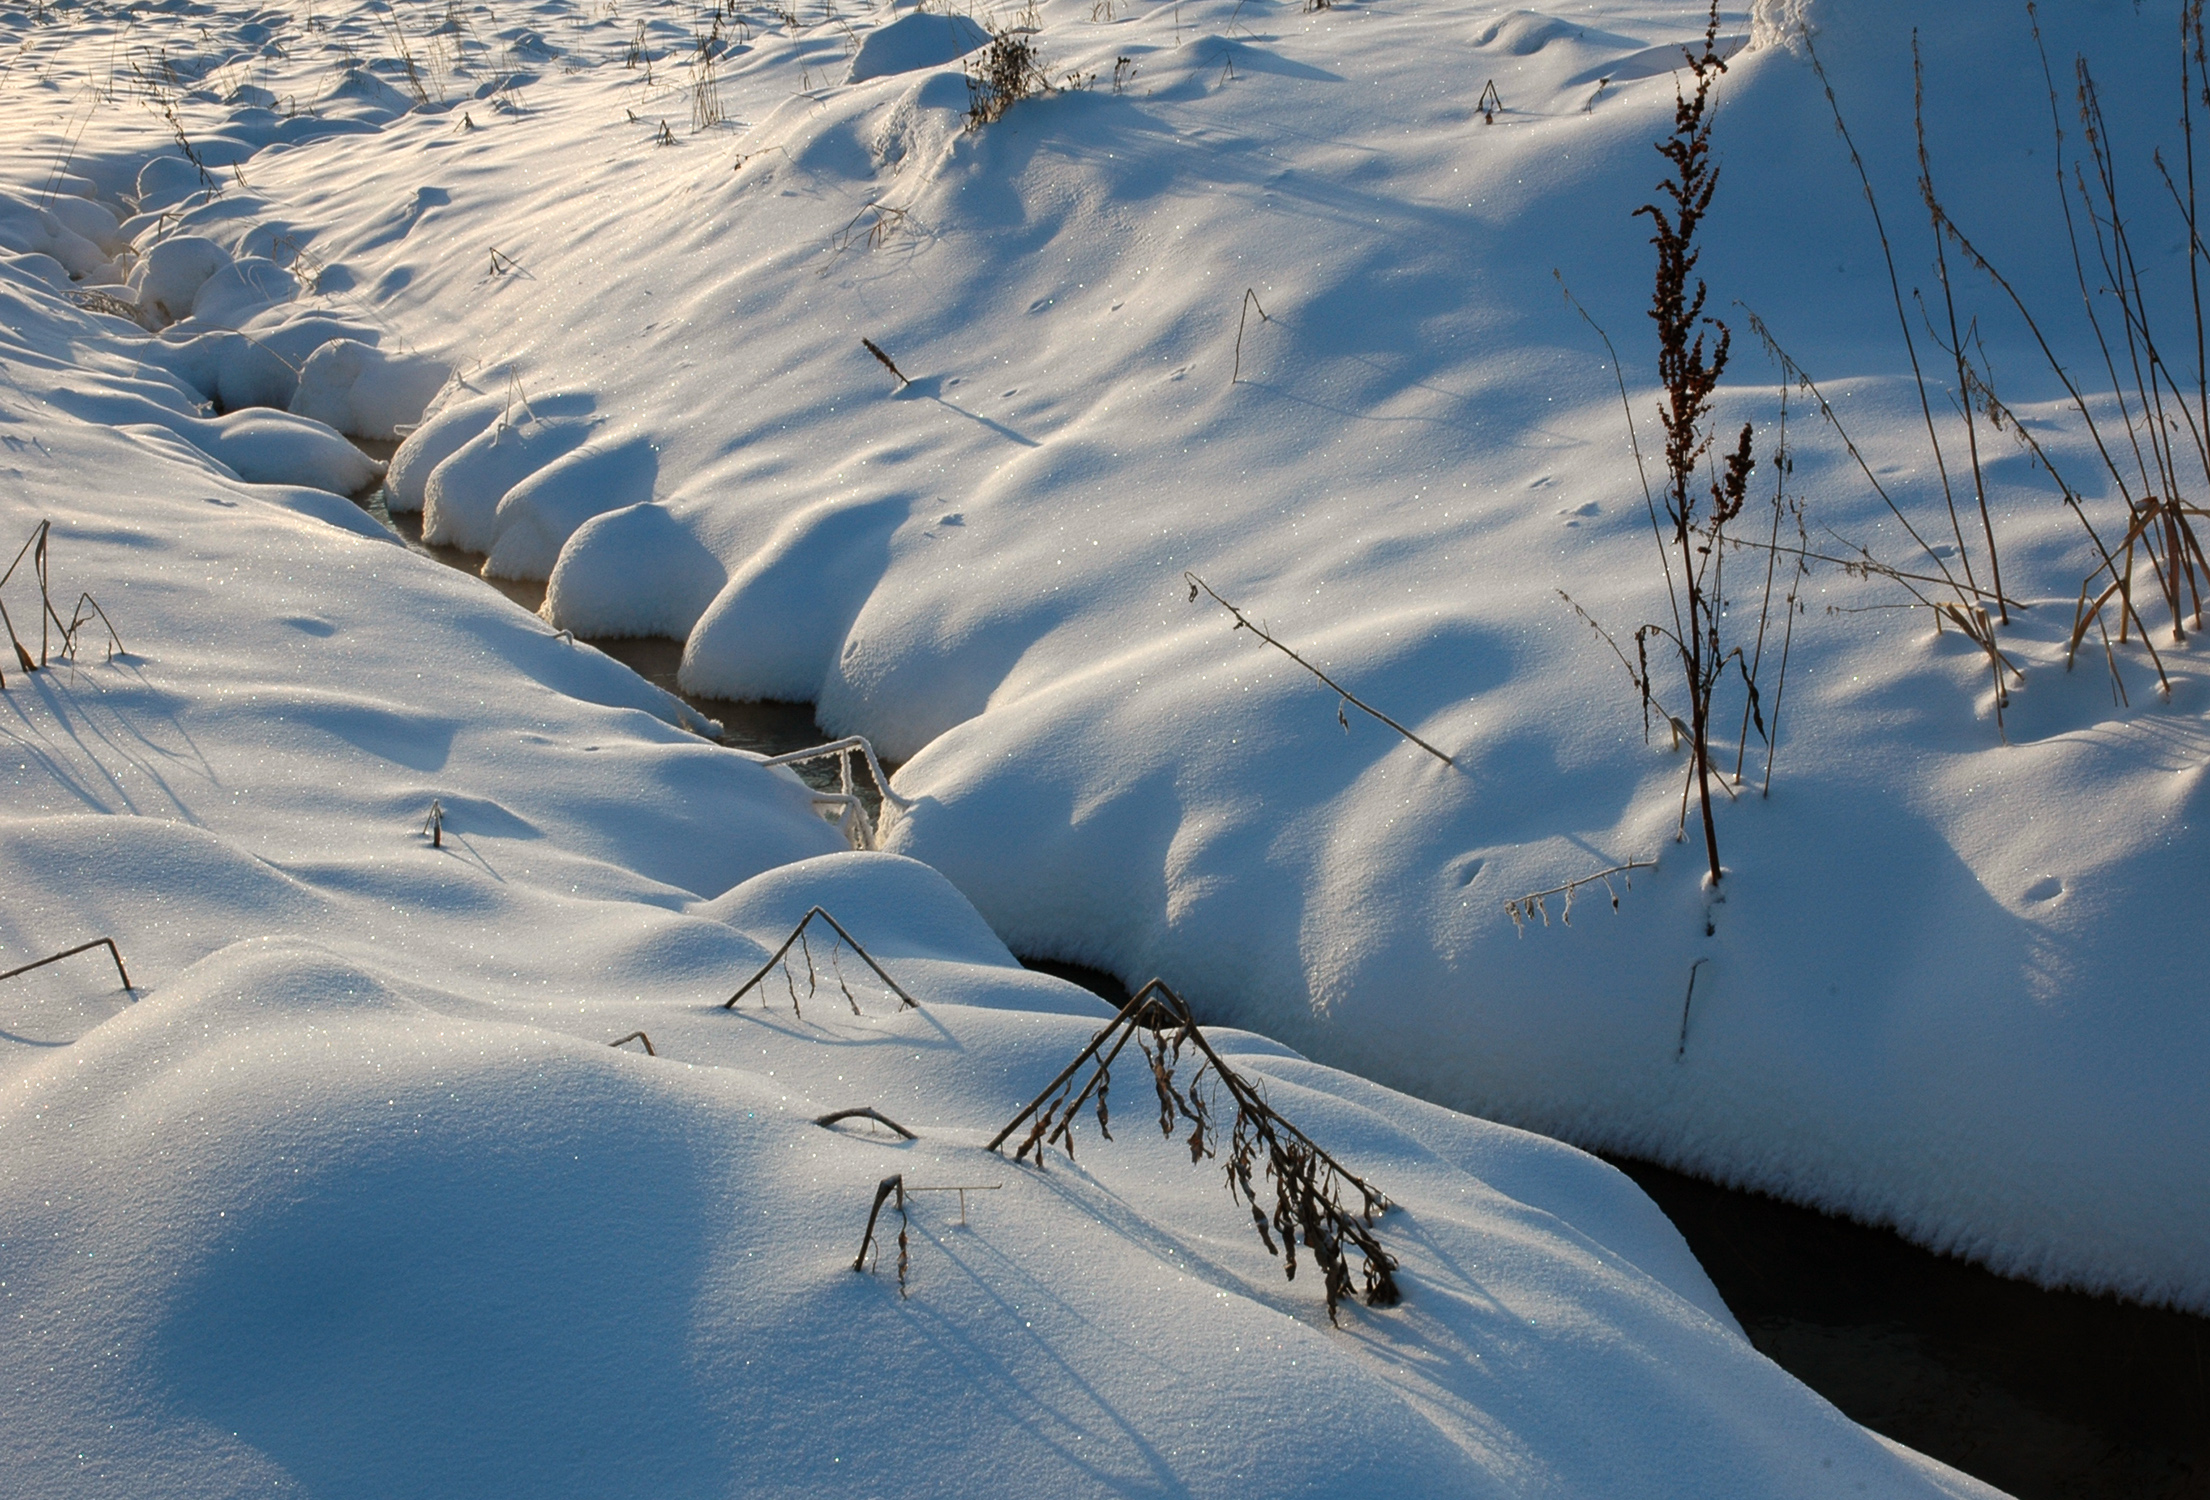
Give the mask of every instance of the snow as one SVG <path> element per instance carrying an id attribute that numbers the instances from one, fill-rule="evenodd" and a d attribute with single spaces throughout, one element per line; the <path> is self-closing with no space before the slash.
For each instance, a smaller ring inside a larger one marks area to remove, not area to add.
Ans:
<path id="1" fill-rule="evenodd" d="M 2192 867 L 2200 675 L 2182 649 L 2168 707 L 2130 656 L 2131 706 L 2061 658 L 2087 547 L 2007 439 L 1984 434 L 2012 590 L 2036 603 L 2005 639 L 2028 673 L 2002 742 L 1976 659 L 1882 585 L 1823 569 L 1797 635 L 1775 791 L 1722 813 L 1729 900 L 1711 911 L 1672 841 L 1681 765 L 1557 589 L 1622 634 L 1664 608 L 1609 368 L 1549 274 L 1554 265 L 1627 351 L 1643 349 L 1649 143 L 1671 117 L 1670 50 L 1698 31 L 1693 7 L 1615 7 L 1568 16 L 1464 6 L 1238 14 L 1230 4 L 1091 14 L 1041 7 L 1046 63 L 1099 82 L 1020 105 L 1002 130 L 964 131 L 965 83 L 950 64 L 833 84 L 845 52 L 917 17 L 747 28 L 716 66 L 729 126 L 686 132 L 694 75 L 670 31 L 649 85 L 619 28 L 554 8 L 535 30 L 572 70 L 538 69 L 515 112 L 462 104 L 463 43 L 443 107 L 276 156 L 204 214 L 298 225 L 404 335 L 464 372 L 448 409 L 473 446 L 399 455 L 401 505 L 422 488 L 433 536 L 491 552 L 502 575 L 551 574 L 548 617 L 573 629 L 677 634 L 694 691 L 815 700 L 827 727 L 872 735 L 919 804 L 896 846 L 941 868 L 1020 950 L 1176 981 L 1204 1010 L 1434 1100 L 1844 1211 L 2034 1278 L 2207 1307 L 2202 1017 L 2184 1002 L 2201 941 L 2147 916 Z M 1951 206 L 2050 307 L 2068 295 L 2070 265 L 2012 206 L 2048 200 L 2047 103 L 2032 86 L 2039 59 L 2007 8 L 1767 7 L 1721 18 L 1734 61 L 1720 91 L 1723 186 L 1703 265 L 1722 310 L 1741 297 L 1840 398 L 1858 443 L 1926 525 L 1939 516 L 1876 243 L 1800 41 L 1807 15 L 1910 258 L 1909 24 L 1925 45 L 1933 159 Z M 1329 692 L 1182 597 L 1190 567 L 1457 762 L 1446 770 L 1366 720 L 1337 731 Z M 1892 552 L 1896 527 L 1799 401 L 1795 476 L 1819 526 Z M 611 434 L 652 448 L 652 490 L 505 504 L 528 475 Z M 2124 7 L 2046 19 L 2054 58 L 2087 47 L 2115 77 L 2164 76 L 2168 27 Z M 1521 939 L 1503 903 L 1608 865 L 1662 855 L 1619 909 Z M 2093 469 L 2021 329 L 1983 304 L 1990 356 L 2075 482 Z M 1772 442 L 1771 370 L 1741 330 L 1729 402 Z M 2129 149 L 2163 131 L 2163 109 L 2125 88 L 2105 100 Z M 1491 127 L 1473 105 L 1492 78 L 1506 107 Z"/>
<path id="2" fill-rule="evenodd" d="M 389 441 L 399 438 L 401 429 L 411 426 L 446 382 L 449 373 L 443 365 L 429 359 L 388 356 L 374 345 L 350 338 L 333 338 L 319 344 L 303 363 L 289 409 L 353 436 Z"/>
<path id="3" fill-rule="evenodd" d="M 860 41 L 846 75 L 846 83 L 860 83 L 876 78 L 937 67 L 954 62 L 985 45 L 990 38 L 982 25 L 970 17 L 958 15 L 935 15 L 918 10 L 869 29 Z"/>
<path id="4" fill-rule="evenodd" d="M 1207 1166 L 1137 1129 L 1039 1173 L 982 1151 L 986 1135 L 1083 1043 L 1106 1012 L 1086 991 L 1022 968 L 966 898 L 933 867 L 892 853 L 849 853 L 794 777 L 679 730 L 680 706 L 608 658 L 383 535 L 338 494 L 230 479 L 158 425 L 143 433 L 102 420 L 146 341 L 37 288 L 15 287 L 0 352 L 14 522 L 49 516 L 56 591 L 91 590 L 124 636 L 7 680 L 0 956 L 12 962 L 112 933 L 138 989 L 120 992 L 97 951 L 10 981 L 0 1003 L 0 1293 L 16 1335 L 0 1435 L 11 1492 L 28 1496 L 307 1494 L 882 1494 L 1338 1493 L 1346 1476 L 1416 1494 L 1992 1494 L 1857 1427 L 1749 1348 L 1672 1227 L 1620 1173 L 1562 1144 L 1450 1113 L 1223 1027 L 1212 1038 L 1283 1110 L 1396 1197 L 1382 1224 L 1408 1299 L 1330 1326 L 1309 1278 L 1285 1282 Z M 908 1010 L 816 930 L 820 985 L 774 975 L 735 1012 L 722 1001 L 815 904 L 828 907 L 923 1004 Z M 973 1184 L 962 1223 L 951 1194 L 912 1196 L 909 1282 L 850 1269 L 866 1200 L 890 1170 L 917 1186 Z M 896 1117 L 918 1141 L 811 1121 L 861 1103 Z M 39 352 L 65 342 L 82 356 L 66 373 Z M 88 416 L 50 399 L 66 378 Z"/>
<path id="5" fill-rule="evenodd" d="M 1559 590 L 1624 639 L 1666 608 L 1612 370 L 1552 270 L 1620 345 L 1633 409 L 1649 412 L 1647 198 L 1694 6 L 1607 0 L 1554 14 L 1477 3 L 1035 5 L 1033 39 L 1061 90 L 966 131 L 968 21 L 916 12 L 724 20 L 541 0 L 497 12 L 115 10 L 89 2 L 6 28 L 0 420 L 19 528 L 54 515 L 57 577 L 109 606 L 134 654 L 9 681 L 8 956 L 115 931 L 148 987 L 103 1020 L 70 968 L 0 1000 L 82 1020 L 1 1057 L 0 1278 L 31 1341 L 0 1435 L 36 1492 L 507 1491 L 1078 1493 L 1281 1490 L 1483 1493 L 1975 1493 L 1854 1427 L 1748 1350 L 1668 1226 L 1618 1174 L 1519 1125 L 1849 1213 L 2015 1273 L 2210 1311 L 2210 1024 L 2192 1000 L 2210 939 L 2171 907 L 2200 877 L 2204 680 L 2191 648 L 2161 643 L 2171 702 L 2124 647 L 2129 703 L 2063 657 L 2087 548 L 2009 437 L 1982 433 L 2024 681 L 1999 732 L 1981 659 L 1880 581 L 1821 568 L 1795 629 L 1777 774 L 1721 808 L 1722 892 L 1674 842 L 1683 764 Z M 1914 193 L 1909 37 L 1924 46 L 1931 159 L 1948 206 L 2084 358 L 2034 41 L 2007 5 L 1767 0 L 1722 14 L 1721 187 L 1700 268 L 1738 336 L 1722 418 L 1757 422 L 1763 488 L 1778 394 L 1734 299 L 1756 310 L 1833 396 L 1867 462 L 1922 526 L 1940 513 L 1880 250 L 1809 60 L 1814 43 L 1875 178 L 1906 281 L 1931 287 Z M 1246 1235 L 1215 1181 L 1139 1131 L 1041 1179 L 976 1148 L 1100 1023 L 1092 1001 L 1010 964 L 1008 949 L 1172 982 L 1302 1125 L 1389 1188 L 1410 1299 L 1336 1330 Z M 850 855 L 791 777 L 685 735 L 686 710 L 560 630 L 677 636 L 693 692 L 800 699 L 904 763 L 891 853 Z M 2110 2 L 2042 17 L 2056 68 L 2091 51 L 2139 214 L 2169 114 L 2170 15 Z M 817 902 L 913 979 L 921 1012 L 713 1008 Z M 912 1297 L 848 1270 L 862 1198 L 894 1167 L 920 1180 L 1005 1181 L 963 1228 L 922 1199 Z M 502 576 L 549 579 L 543 620 L 392 546 L 344 499 L 381 472 L 338 432 L 397 439 L 388 502 Z M 2023 421 L 2078 484 L 2093 454 L 2017 320 L 1974 283 L 1967 310 Z M 1907 563 L 1897 524 L 1799 400 L 1788 435 L 1814 525 Z M 1453 760 L 1440 765 L 1189 595 L 1188 569 Z M 1613 912 L 1587 892 L 1571 926 L 1515 930 L 1506 900 L 1653 856 Z M 921 1131 L 910 1147 L 808 1122 L 864 1101 Z M 167 59 L 125 107 L 102 97 L 124 47 Z M 2158 241 L 2146 284 L 2183 296 L 2185 254 Z M 602 1045 L 642 1027 L 661 1059 Z M 436 798 L 447 847 L 415 838 Z"/>

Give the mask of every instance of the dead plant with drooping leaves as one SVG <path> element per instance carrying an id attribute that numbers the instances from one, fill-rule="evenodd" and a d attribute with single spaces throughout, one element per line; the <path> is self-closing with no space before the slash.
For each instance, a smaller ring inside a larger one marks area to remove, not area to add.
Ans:
<path id="1" fill-rule="evenodd" d="M 1224 1104 L 1232 1107 L 1223 1166 L 1231 1196 L 1248 1206 L 1256 1231 L 1269 1253 L 1283 1257 L 1286 1276 L 1295 1279 L 1300 1241 L 1320 1268 L 1328 1316 L 1338 1322 L 1340 1304 L 1358 1294 L 1370 1307 L 1394 1306 L 1402 1297 L 1393 1275 L 1396 1265 L 1370 1226 L 1391 1205 L 1385 1195 L 1354 1174 L 1271 1108 L 1255 1084 L 1227 1064 L 1207 1041 L 1184 1000 L 1157 978 L 1142 987 L 1049 1085 L 986 1144 L 994 1152 L 1025 1122 L 1030 1126 L 1016 1150 L 1016 1162 L 1033 1158 L 1039 1168 L 1054 1143 L 1074 1155 L 1074 1127 L 1086 1104 L 1091 1105 L 1101 1134 L 1110 1141 L 1108 1100 L 1111 1066 L 1131 1040 L 1136 1041 L 1153 1085 L 1161 1134 L 1171 1137 L 1183 1121 L 1190 1127 L 1185 1141 L 1193 1162 L 1221 1155 L 1218 1121 Z M 1355 1286 L 1347 1254 L 1352 1249 L 1362 1258 L 1362 1274 Z M 1270 1212 L 1261 1202 L 1260 1177 L 1270 1184 L 1274 1201 Z M 1184 1078 L 1185 1049 L 1195 1054 L 1196 1068 Z"/>

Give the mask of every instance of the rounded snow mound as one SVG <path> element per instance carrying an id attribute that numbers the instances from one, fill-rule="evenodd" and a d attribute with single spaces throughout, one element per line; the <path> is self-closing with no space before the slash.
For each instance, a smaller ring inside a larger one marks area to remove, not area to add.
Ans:
<path id="1" fill-rule="evenodd" d="M 592 639 L 658 636 L 683 641 L 728 580 L 720 559 L 663 505 L 649 502 L 599 514 L 582 523 L 563 546 L 548 579 L 544 615 L 555 624 Z M 649 590 L 636 587 L 640 576 L 654 580 Z"/>
<path id="2" fill-rule="evenodd" d="M 396 437 L 399 428 L 416 420 L 448 378 L 447 367 L 436 361 L 418 357 L 388 355 L 374 346 L 349 338 L 332 340 L 318 347 L 301 368 L 297 390 L 289 403 L 291 411 L 357 437 L 387 440 Z"/>
<path id="3" fill-rule="evenodd" d="M 857 83 L 871 79 L 948 64 L 986 45 L 991 38 L 983 26 L 967 16 L 929 14 L 917 11 L 867 33 L 850 65 L 846 82 Z"/>
<path id="4" fill-rule="evenodd" d="M 200 235 L 173 235 L 150 248 L 132 271 L 127 287 L 143 313 L 163 324 L 176 322 L 189 315 L 203 286 L 233 262 L 229 252 L 212 240 Z"/>
<path id="5" fill-rule="evenodd" d="M 649 441 L 634 437 L 611 442 L 589 441 L 556 459 L 511 487 L 499 501 L 494 513 L 495 538 L 484 566 L 485 576 L 537 580 L 549 579 L 564 546 L 579 526 L 598 513 L 650 501 L 658 468 L 657 451 Z"/>
<path id="6" fill-rule="evenodd" d="M 583 444 L 599 426 L 590 413 L 594 403 L 587 395 L 542 399 L 493 420 L 435 467 L 424 486 L 424 541 L 489 554 L 498 539 L 498 507 L 510 489 Z"/>

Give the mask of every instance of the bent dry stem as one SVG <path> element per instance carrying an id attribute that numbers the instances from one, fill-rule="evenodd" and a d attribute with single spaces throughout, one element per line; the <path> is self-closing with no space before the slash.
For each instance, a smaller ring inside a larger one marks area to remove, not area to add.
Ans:
<path id="1" fill-rule="evenodd" d="M 1189 587 L 1188 600 L 1195 603 L 1201 591 L 1227 610 L 1236 620 L 1235 629 L 1250 631 L 1262 641 L 1280 651 L 1339 695 L 1338 720 L 1347 730 L 1348 724 L 1342 706 L 1355 707 L 1394 730 L 1401 736 L 1447 765 L 1454 765 L 1453 759 L 1394 719 L 1355 696 L 1320 669 L 1247 617 L 1241 609 L 1220 595 L 1194 572 L 1186 571 L 1183 576 Z"/>
<path id="2" fill-rule="evenodd" d="M 1183 999 L 1156 977 L 1143 986 L 1040 1094 L 1013 1117 L 985 1147 L 996 1152 L 1025 1122 L 1029 1127 L 1014 1157 L 1042 1167 L 1050 1147 L 1057 1143 L 1074 1159 L 1073 1129 L 1086 1103 L 1092 1105 L 1101 1135 L 1110 1141 L 1108 1100 L 1111 1066 L 1131 1040 L 1136 1042 L 1152 1082 L 1161 1134 L 1171 1137 L 1182 1121 L 1190 1126 L 1186 1140 L 1192 1163 L 1222 1155 L 1215 1118 L 1223 1094 L 1233 1109 L 1223 1165 L 1231 1197 L 1245 1204 L 1266 1251 L 1283 1259 L 1286 1277 L 1295 1279 L 1299 1240 L 1320 1267 L 1330 1322 L 1339 1322 L 1339 1304 L 1357 1294 L 1371 1307 L 1394 1306 L 1402 1297 L 1393 1275 L 1396 1265 L 1370 1227 L 1391 1206 L 1386 1196 L 1349 1170 L 1271 1108 L 1255 1085 L 1227 1064 L 1207 1041 Z M 1275 1201 L 1270 1213 L 1262 1204 L 1254 1172 L 1271 1181 Z M 1185 1082 L 1179 1075 L 1185 1047 L 1195 1050 L 1199 1064 Z M 1345 1249 L 1356 1249 L 1362 1260 L 1361 1286 L 1354 1285 Z M 1086 1065 L 1089 1076 L 1075 1086 Z"/>
<path id="3" fill-rule="evenodd" d="M 780 965 L 784 966 L 795 1014 L 798 1010 L 794 977 L 789 974 L 787 959 L 793 945 L 799 946 L 809 974 L 809 998 L 817 989 L 817 974 L 809 947 L 803 943 L 808 926 L 818 919 L 830 926 L 838 937 L 856 953 L 901 1002 L 901 1008 L 919 1009 L 919 1003 L 890 977 L 883 968 L 836 919 L 820 906 L 810 909 L 776 951 L 720 1008 L 732 1009 Z M 863 1014 L 839 970 L 832 968 L 837 981 L 855 1016 Z"/>

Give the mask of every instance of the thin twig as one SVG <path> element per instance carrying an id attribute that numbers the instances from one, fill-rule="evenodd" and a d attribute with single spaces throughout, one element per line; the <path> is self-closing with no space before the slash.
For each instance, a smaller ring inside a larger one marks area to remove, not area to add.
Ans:
<path id="1" fill-rule="evenodd" d="M 1280 651 L 1337 693 L 1343 702 L 1356 707 L 1393 729 L 1403 737 L 1447 765 L 1455 765 L 1452 757 L 1438 749 L 1392 718 L 1358 698 L 1296 652 L 1253 622 L 1236 606 L 1221 596 L 1193 572 L 1185 571 L 1183 576 L 1189 585 L 1189 602 L 1195 602 L 1200 590 L 1228 611 L 1236 619 L 1236 629 L 1248 629 L 1260 639 Z M 1348 726 L 1339 705 L 1338 721 Z"/>
<path id="2" fill-rule="evenodd" d="M 1631 872 L 1642 869 L 1655 869 L 1658 862 L 1654 859 L 1630 860 L 1603 870 L 1567 881 L 1557 886 L 1505 902 L 1505 909 L 1515 926 L 1515 932 L 1522 936 L 1528 922 L 1538 917 L 1548 927 L 1550 919 L 1545 902 L 1548 897 L 1563 894 L 1567 899 L 1559 920 L 1570 926 L 1570 915 L 1577 890 L 1583 886 L 1600 882 L 1605 885 L 1615 914 L 1620 906 L 1618 891 L 1611 885 L 1611 877 L 1617 874 L 1631 891 Z"/>
<path id="3" fill-rule="evenodd" d="M 808 925 L 817 917 L 829 924 L 838 934 L 900 1000 L 904 1007 L 919 1009 L 919 1003 L 890 977 L 882 967 L 838 921 L 822 907 L 813 906 L 801 920 L 770 959 L 739 988 L 720 1008 L 731 1009 L 781 963 L 792 946 L 799 942 Z M 858 1006 L 853 1002 L 854 1013 L 859 1014 Z"/>
<path id="4" fill-rule="evenodd" d="M 826 1129 L 844 1120 L 854 1118 L 864 1118 L 883 1125 L 899 1136 L 909 1141 L 918 1139 L 913 1132 L 871 1107 L 857 1107 L 835 1111 L 816 1118 L 813 1123 Z"/>
<path id="5" fill-rule="evenodd" d="M 1271 321 L 1255 295 L 1255 289 L 1247 287 L 1239 315 L 1238 333 L 1235 348 L 1234 366 L 1231 377 L 1231 385 L 1238 383 L 1240 376 L 1240 355 L 1248 313 L 1255 305 L 1260 313 L 1262 323 Z"/>
<path id="6" fill-rule="evenodd" d="M 33 962 L 0 973 L 0 982 L 104 945 L 113 959 L 122 987 L 127 991 L 134 991 L 115 943 L 108 937 L 102 937 L 78 945 Z"/>

